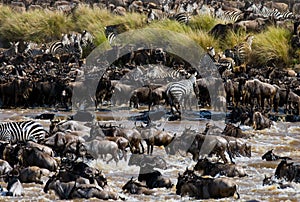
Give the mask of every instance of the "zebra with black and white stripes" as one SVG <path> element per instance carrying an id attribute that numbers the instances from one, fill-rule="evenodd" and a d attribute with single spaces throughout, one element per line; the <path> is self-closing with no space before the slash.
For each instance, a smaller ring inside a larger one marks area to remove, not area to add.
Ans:
<path id="1" fill-rule="evenodd" d="M 292 12 L 288 11 L 281 13 L 278 9 L 274 9 L 266 7 L 266 6 L 261 3 L 260 5 L 257 5 L 253 3 L 251 3 L 246 9 L 246 11 L 249 11 L 264 18 L 268 18 L 276 20 L 294 19 L 294 16 Z"/>
<path id="2" fill-rule="evenodd" d="M 85 56 L 86 56 L 96 48 L 96 46 L 94 42 L 94 38 L 95 38 L 91 33 L 85 30 L 84 30 L 81 35 L 80 39 L 78 40 L 80 40 L 80 44 Z"/>
<path id="3" fill-rule="evenodd" d="M 244 13 L 240 11 L 225 11 L 221 9 L 223 8 L 218 8 L 215 13 L 215 17 L 225 21 L 227 23 L 234 23 L 243 19 L 244 19 Z"/>
<path id="4" fill-rule="evenodd" d="M 0 126 L 0 140 L 3 141 L 7 141 L 13 144 L 19 142 L 24 142 L 29 141 L 40 142 L 40 141 L 45 139 L 47 132 L 43 127 L 42 125 L 36 122 L 32 121 L 23 121 L 21 122 L 11 122 L 1 123 Z"/>
<path id="5" fill-rule="evenodd" d="M 182 104 L 182 103 L 186 102 L 186 99 L 190 99 L 193 94 L 197 96 L 197 92 L 198 94 L 196 80 L 197 73 L 195 73 L 191 75 L 189 79 L 185 79 L 177 82 L 173 82 L 168 85 L 166 92 L 167 98 L 168 96 L 168 101 L 171 107 L 171 111 L 174 116 L 176 112 L 178 113 L 179 117 L 181 116 L 181 112 L 180 107 Z M 174 110 L 173 107 L 174 107 L 176 111 L 174 114 Z"/>
<path id="6" fill-rule="evenodd" d="M 61 40 L 55 41 L 51 43 L 50 43 L 49 47 L 46 51 L 46 53 L 54 55 L 73 54 L 77 57 L 80 58 L 81 58 L 82 54 L 81 40 L 82 38 L 80 34 L 71 34 L 73 35 L 64 34 Z"/>
<path id="7" fill-rule="evenodd" d="M 248 35 L 245 40 L 245 41 L 239 44 L 234 47 L 234 53 L 235 57 L 234 59 L 237 66 L 238 64 L 238 66 L 243 64 L 248 63 L 252 49 L 252 44 L 254 37 L 253 35 Z"/>
<path id="8" fill-rule="evenodd" d="M 182 12 L 174 14 L 172 17 L 169 18 L 172 19 L 182 24 L 188 24 L 191 19 L 191 17 L 189 13 L 187 12 Z"/>
<path id="9" fill-rule="evenodd" d="M 113 25 L 111 25 L 104 27 L 105 31 L 105 35 L 108 41 L 111 46 L 115 44 L 114 43 L 116 40 L 118 35 L 126 31 L 128 31 L 128 30 L 127 26 L 123 23 L 119 24 Z"/>

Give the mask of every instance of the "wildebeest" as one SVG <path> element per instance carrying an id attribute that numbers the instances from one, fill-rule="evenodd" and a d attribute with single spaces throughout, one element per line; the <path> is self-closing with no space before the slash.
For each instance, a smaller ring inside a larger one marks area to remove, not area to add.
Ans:
<path id="1" fill-rule="evenodd" d="M 218 175 L 223 175 L 229 177 L 243 177 L 247 176 L 247 175 L 244 169 L 240 166 L 233 164 L 226 164 L 218 162 L 215 163 L 210 161 L 206 158 L 202 159 L 199 159 L 197 163 L 194 168 L 194 170 L 198 171 L 203 175 L 209 175 L 213 177 L 217 176 Z"/>
<path id="2" fill-rule="evenodd" d="M 171 188 L 173 185 L 170 180 L 169 178 L 163 177 L 161 173 L 154 168 L 165 169 L 166 169 L 166 161 L 163 159 L 157 156 L 154 157 L 152 156 L 137 154 L 132 154 L 129 160 L 128 165 L 136 165 L 140 167 L 140 169 L 138 179 L 140 182 L 145 181 L 148 188 L 152 189 L 153 188 L 162 187 Z"/>
<path id="3" fill-rule="evenodd" d="M 263 180 L 263 186 L 277 184 L 278 186 L 276 187 L 280 189 L 291 188 L 295 188 L 290 184 L 288 183 L 284 183 L 281 179 L 280 182 L 278 179 L 274 179 L 273 176 L 267 177 L 265 174 L 265 178 Z"/>
<path id="4" fill-rule="evenodd" d="M 85 142 L 83 138 L 70 134 L 66 134 L 62 132 L 58 132 L 53 135 L 45 139 L 42 143 L 44 145 L 51 147 L 58 155 L 63 156 L 65 155 L 66 149 L 68 149 L 68 146 L 73 144 L 74 143 L 80 143 Z"/>
<path id="5" fill-rule="evenodd" d="M 42 169 L 36 166 L 29 166 L 31 167 L 27 167 L 20 170 L 19 173 L 20 173 L 19 178 L 22 183 L 32 183 L 43 184 L 43 181 L 40 179 L 43 177 L 43 173 Z"/>
<path id="6" fill-rule="evenodd" d="M 277 155 L 273 153 L 273 149 L 272 149 L 268 151 L 262 156 L 262 160 L 271 161 L 275 161 L 281 159 L 292 160 L 292 158 L 288 157 L 282 157 Z"/>
<path id="7" fill-rule="evenodd" d="M 73 121 L 69 120 L 71 121 L 63 121 L 56 123 L 58 122 L 51 122 L 50 128 L 49 132 L 53 134 L 56 132 L 64 132 L 68 130 L 73 131 L 81 131 L 85 133 L 89 136 L 90 132 L 90 128 L 81 124 L 77 121 Z"/>
<path id="8" fill-rule="evenodd" d="M 35 148 L 26 147 L 22 147 L 19 153 L 19 157 L 21 164 L 22 165 L 26 167 L 27 166 L 37 166 L 41 168 L 45 168 L 51 171 L 56 171 L 57 167 L 58 169 L 58 164 L 56 160 L 48 154 L 41 151 Z"/>
<path id="9" fill-rule="evenodd" d="M 257 111 L 258 112 L 254 112 L 253 117 L 253 129 L 256 130 L 261 130 L 266 128 L 270 128 L 272 124 L 273 124 L 271 120 L 264 116 L 261 112 Z"/>
<path id="10" fill-rule="evenodd" d="M 225 138 L 221 136 L 209 135 L 205 135 L 197 134 L 193 142 L 189 148 L 188 148 L 187 152 L 192 154 L 193 156 L 193 160 L 196 161 L 198 160 L 200 155 L 205 155 L 215 154 L 220 157 L 224 161 L 222 162 L 226 163 L 229 161 L 226 157 L 226 152 L 229 156 L 231 164 L 232 162 L 233 164 L 232 156 L 230 152 L 230 150 L 228 142 Z"/>
<path id="11" fill-rule="evenodd" d="M 130 102 L 129 106 L 132 107 L 138 108 L 138 105 L 141 104 L 148 104 L 149 106 L 149 112 L 150 110 L 150 95 L 152 91 L 152 89 L 148 86 L 144 86 L 139 88 L 138 88 L 133 91 L 131 96 L 130 98 Z"/>
<path id="12" fill-rule="evenodd" d="M 280 179 L 282 178 L 288 181 L 293 181 L 299 183 L 300 181 L 300 166 L 296 164 L 295 166 L 294 163 L 294 162 L 289 163 L 288 164 L 286 159 L 283 159 L 278 165 L 275 171 L 275 177 Z"/>
<path id="13" fill-rule="evenodd" d="M 117 200 L 118 198 L 118 194 L 108 191 L 101 189 L 101 188 L 91 184 L 82 184 L 75 182 L 77 181 L 65 182 L 61 182 L 55 177 L 50 177 L 46 184 L 44 188 L 44 192 L 47 193 L 49 189 L 50 189 L 54 190 L 57 195 L 58 195 L 60 199 L 70 199 L 83 198 L 88 199 L 94 197 L 105 200 L 112 199 Z"/>
<path id="14" fill-rule="evenodd" d="M 222 134 L 226 136 L 230 136 L 238 138 L 248 138 L 248 136 L 244 133 L 243 132 L 239 126 L 236 126 L 232 124 L 226 124 L 226 125 L 222 133 Z"/>
<path id="15" fill-rule="evenodd" d="M 150 195 L 154 193 L 154 191 L 150 190 L 144 185 L 143 185 L 139 182 L 135 180 L 132 178 L 121 188 L 124 190 L 132 194 L 141 194 Z"/>
<path id="16" fill-rule="evenodd" d="M 153 152 L 153 147 L 156 146 L 164 146 L 167 153 L 169 153 L 170 152 L 166 150 L 170 149 L 167 146 L 173 141 L 176 136 L 176 133 L 173 135 L 169 132 L 152 127 L 149 127 L 145 128 L 141 128 L 141 135 L 144 140 L 147 144 L 147 152 L 148 154 L 152 154 Z"/>
<path id="17" fill-rule="evenodd" d="M 179 172 L 178 177 L 178 181 L 176 187 L 176 194 L 182 196 L 189 195 L 190 197 L 194 197 L 198 199 L 205 199 L 214 198 L 214 199 L 227 197 L 234 196 L 238 198 L 239 198 L 238 190 L 238 185 L 231 179 L 223 177 L 219 178 L 206 178 L 198 176 L 192 171 L 186 170 L 182 176 Z"/>
<path id="18" fill-rule="evenodd" d="M 144 148 L 142 143 L 142 139 L 141 135 L 137 129 L 133 129 L 118 127 L 109 127 L 107 131 L 107 132 L 111 134 L 108 136 L 113 136 L 115 137 L 120 136 L 126 138 L 130 143 L 130 149 L 132 153 L 136 153 L 136 152 L 140 153 L 144 153 Z M 141 152 L 140 147 L 140 145 L 142 150 Z"/>
<path id="19" fill-rule="evenodd" d="M 24 189 L 19 179 L 18 180 L 19 173 L 14 170 L 13 170 L 9 173 L 8 174 L 6 178 L 5 177 L 5 182 L 7 182 L 7 191 L 8 191 L 6 195 L 9 196 L 19 196 L 24 195 Z"/>
<path id="20" fill-rule="evenodd" d="M 0 176 L 4 176 L 13 170 L 13 169 L 7 161 L 0 159 Z"/>
<path id="21" fill-rule="evenodd" d="M 295 109 L 296 113 L 295 114 L 299 115 L 300 113 L 300 96 L 299 96 L 293 92 L 291 90 L 288 95 L 287 104 L 288 110 L 291 111 L 291 109 Z M 297 105 L 297 109 L 296 107 Z"/>
<path id="22" fill-rule="evenodd" d="M 83 143 L 88 153 L 90 154 L 96 159 L 100 156 L 103 158 L 105 158 L 107 154 L 110 154 L 112 156 L 111 159 L 107 160 L 107 163 L 109 163 L 113 158 L 117 164 L 119 160 L 118 157 L 118 148 L 119 150 L 117 143 L 107 140 L 99 140 L 95 139 L 91 141 Z"/>
<path id="23" fill-rule="evenodd" d="M 227 35 L 228 32 L 229 34 L 229 30 L 233 29 L 233 24 L 231 23 L 227 24 L 218 24 L 213 27 L 209 32 L 209 34 L 210 34 L 216 37 L 216 38 L 225 39 Z"/>

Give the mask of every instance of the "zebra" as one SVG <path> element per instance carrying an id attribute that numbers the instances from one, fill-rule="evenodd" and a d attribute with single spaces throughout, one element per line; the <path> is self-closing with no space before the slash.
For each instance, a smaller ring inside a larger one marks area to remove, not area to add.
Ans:
<path id="1" fill-rule="evenodd" d="M 244 19 L 244 13 L 240 11 L 225 11 L 221 9 L 223 8 L 218 8 L 215 13 L 215 17 L 225 21 L 226 22 L 230 23 L 234 23 L 243 19 Z"/>
<path id="2" fill-rule="evenodd" d="M 252 35 L 248 35 L 245 40 L 245 41 L 239 44 L 234 47 L 234 51 L 235 59 L 234 57 L 235 62 L 238 66 L 244 63 L 247 63 L 249 59 L 249 56 L 252 50 L 252 48 L 251 48 L 254 36 Z"/>
<path id="3" fill-rule="evenodd" d="M 167 87 L 166 94 L 168 98 L 168 101 L 171 107 L 171 112 L 174 116 L 175 115 L 173 107 L 175 108 L 177 113 L 178 113 L 179 117 L 181 116 L 180 107 L 180 103 L 187 101 L 184 99 L 189 99 L 192 94 L 195 94 L 197 98 L 198 97 L 197 95 L 198 93 L 196 81 L 197 72 L 195 72 L 195 73 L 191 75 L 189 79 L 185 79 L 177 82 L 173 82 L 168 85 Z"/>
<path id="4" fill-rule="evenodd" d="M 46 53 L 48 53 L 54 55 L 61 55 L 65 53 L 66 53 L 66 48 L 63 42 L 59 41 L 53 41 L 55 42 L 50 43 L 49 47 L 46 51 Z"/>
<path id="5" fill-rule="evenodd" d="M 82 55 L 81 38 L 80 34 L 74 34 L 70 35 L 68 34 L 64 34 L 61 40 L 55 41 L 51 43 L 50 43 L 49 47 L 46 51 L 46 53 L 54 55 L 73 54 L 74 54 L 79 57 L 80 59 Z"/>
<path id="6" fill-rule="evenodd" d="M 295 17 L 293 13 L 289 11 L 286 11 L 281 13 L 282 15 L 282 19 L 295 19 Z"/>
<path id="7" fill-rule="evenodd" d="M 32 121 L 24 121 L 20 122 L 11 122 L 1 123 L 0 126 L 0 140 L 3 141 L 7 141 L 13 144 L 19 142 L 25 142 L 31 140 L 29 141 L 39 142 L 44 139 L 45 139 L 47 132 L 43 127 L 42 125 L 36 122 Z"/>
<path id="8" fill-rule="evenodd" d="M 173 19 L 178 22 L 182 24 L 188 24 L 191 18 L 192 17 L 188 14 L 190 13 L 185 12 L 182 12 L 174 14 L 171 18 L 170 16 L 170 19 Z"/>
<path id="9" fill-rule="evenodd" d="M 262 4 L 261 4 L 257 6 L 256 4 L 252 3 L 246 10 L 246 11 L 250 11 L 265 18 L 270 18 L 276 20 L 293 19 L 294 17 L 293 13 L 289 11 L 282 13 L 277 9 L 273 9 L 269 8 Z"/>
<path id="10" fill-rule="evenodd" d="M 34 57 L 38 55 L 42 55 L 46 52 L 46 48 L 45 44 L 41 44 L 43 45 L 39 47 L 38 46 L 36 43 L 28 42 L 26 45 L 26 47 L 23 53 L 24 56 L 27 57 Z"/>
<path id="11" fill-rule="evenodd" d="M 10 48 L 6 49 L 2 49 L 0 50 L 0 54 L 1 54 L 6 57 L 10 57 L 14 56 L 18 54 L 18 50 L 19 42 L 10 42 Z"/>
<path id="12" fill-rule="evenodd" d="M 155 20 L 163 20 L 168 18 L 169 13 L 163 12 L 162 10 L 156 9 L 150 9 L 147 15 L 147 23 L 150 23 Z"/>
<path id="13" fill-rule="evenodd" d="M 167 69 L 162 65 L 149 65 L 149 68 L 145 69 L 141 74 L 142 74 L 144 79 L 146 80 L 149 79 L 153 80 L 154 79 L 163 79 L 169 81 L 177 79 L 177 80 L 183 78 L 188 75 L 187 71 L 183 68 L 174 69 L 172 68 L 167 68 Z"/>
<path id="14" fill-rule="evenodd" d="M 124 32 L 128 29 L 124 23 L 120 23 L 122 24 L 111 25 L 104 27 L 105 31 L 105 35 L 110 45 L 114 45 L 113 44 L 116 39 L 118 34 L 120 34 Z"/>
<path id="15" fill-rule="evenodd" d="M 84 30 L 81 35 L 80 40 L 80 44 L 84 52 L 89 52 L 89 53 L 96 48 L 96 46 L 94 42 L 94 38 L 95 38 L 91 33 L 85 30 Z"/>

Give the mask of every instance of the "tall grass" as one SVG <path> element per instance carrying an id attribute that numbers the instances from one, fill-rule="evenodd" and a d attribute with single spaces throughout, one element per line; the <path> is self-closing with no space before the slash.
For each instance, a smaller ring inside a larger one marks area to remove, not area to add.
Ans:
<path id="1" fill-rule="evenodd" d="M 291 61 L 289 53 L 290 51 L 290 47 L 289 43 L 290 37 L 290 32 L 287 30 L 282 28 L 278 28 L 271 26 L 266 31 L 255 36 L 254 40 L 253 41 L 253 51 L 252 55 L 255 59 L 255 63 L 257 63 L 257 65 L 265 65 L 271 62 L 289 64 Z"/>
<path id="2" fill-rule="evenodd" d="M 105 40 L 104 27 L 109 25 L 113 25 L 117 24 L 124 23 L 128 26 L 128 30 L 131 29 L 135 29 L 143 27 L 145 23 L 145 16 L 140 14 L 134 13 L 127 13 L 126 16 L 118 16 L 111 13 L 107 10 L 103 9 L 97 7 L 91 8 L 85 5 L 80 5 L 76 10 L 73 16 L 73 22 L 77 30 L 78 31 L 87 30 L 96 36 L 96 43 L 99 44 Z"/>
<path id="3" fill-rule="evenodd" d="M 193 16 L 189 24 L 190 27 L 195 30 L 200 30 L 207 31 L 207 32 L 213 28 L 216 24 L 221 23 L 222 23 L 222 21 L 209 15 L 195 15 L 197 16 Z"/>
<path id="4" fill-rule="evenodd" d="M 38 10 L 21 13 L 14 11 L 8 7 L 0 5 L 0 34 L 1 40 L 15 41 L 20 40 L 43 42 L 48 42 L 55 39 L 59 39 L 63 33 L 68 33 L 72 31 L 80 32 L 84 30 L 90 31 L 96 38 L 96 46 L 107 40 L 104 33 L 104 27 L 108 25 L 113 25 L 123 23 L 126 25 L 124 31 L 135 31 L 140 28 L 159 29 L 167 30 L 175 33 L 179 33 L 182 35 L 173 35 L 175 40 L 179 41 L 179 44 L 186 45 L 184 41 L 186 36 L 191 39 L 205 50 L 207 46 L 213 46 L 217 51 L 224 50 L 228 48 L 232 48 L 243 41 L 246 37 L 246 33 L 242 31 L 234 32 L 230 30 L 225 40 L 220 41 L 207 33 L 214 26 L 222 21 L 206 15 L 201 15 L 193 16 L 189 25 L 183 25 L 173 20 L 169 20 L 155 21 L 150 24 L 146 24 L 146 16 L 138 13 L 127 13 L 126 16 L 117 16 L 104 9 L 95 7 L 91 8 L 85 5 L 79 5 L 73 14 L 67 15 L 57 11 L 42 10 Z M 289 55 L 290 48 L 289 44 L 290 36 L 290 32 L 282 28 L 269 27 L 267 30 L 259 34 L 255 34 L 252 54 L 255 64 L 260 65 L 265 65 L 272 61 L 288 64 L 292 61 Z M 147 32 L 141 32 L 141 36 L 135 33 L 134 37 L 145 39 L 150 43 L 155 41 L 159 42 L 164 39 Z"/>
<path id="5" fill-rule="evenodd" d="M 47 11 L 42 11 L 38 10 L 21 13 L 16 12 L 5 8 L 4 11 L 9 14 L 3 14 L 2 10 L 0 11 L 1 15 L 0 28 L 0 35 L 1 37 L 11 41 L 22 40 L 27 40 L 39 42 L 43 42 L 52 40 L 60 38 L 62 33 L 66 33 L 70 32 L 73 28 L 73 24 L 71 18 L 59 12 Z"/>

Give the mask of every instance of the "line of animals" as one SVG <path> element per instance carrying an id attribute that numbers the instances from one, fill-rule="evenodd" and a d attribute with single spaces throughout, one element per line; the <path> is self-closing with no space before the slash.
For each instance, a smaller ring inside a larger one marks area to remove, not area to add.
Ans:
<path id="1" fill-rule="evenodd" d="M 0 175 L 7 184 L 7 188 L 2 188 L 2 195 L 19 197 L 25 194 L 22 183 L 35 183 L 43 185 L 45 193 L 52 189 L 60 199 L 91 198 L 122 200 L 126 199 L 125 193 L 151 195 L 155 193 L 154 188 L 171 188 L 175 185 L 157 169 L 167 169 L 168 165 L 164 159 L 159 156 L 152 155 L 153 146 L 164 146 L 167 154 L 172 155 L 183 151 L 192 154 L 193 161 L 197 162 L 192 170 L 187 168 L 182 174 L 178 173 L 178 181 L 176 185 L 176 194 L 183 196 L 187 195 L 199 199 L 231 197 L 239 198 L 238 186 L 231 177 L 247 177 L 246 169 L 232 161 L 237 157 L 243 156 L 251 158 L 251 146 L 248 142 L 249 135 L 245 134 L 239 127 L 229 124 L 223 130 L 208 122 L 204 131 L 200 132 L 187 127 L 181 134 L 175 134 L 159 129 L 155 125 L 149 126 L 137 126 L 133 128 L 128 128 L 119 126 L 101 125 L 100 122 L 83 124 L 79 122 L 70 120 L 71 121 L 52 121 L 49 132 L 45 132 L 45 137 L 40 139 L 34 138 L 35 134 L 39 136 L 42 129 L 37 130 L 35 126 L 32 132 L 27 125 L 27 132 L 21 133 L 20 130 L 10 134 L 14 141 L 0 141 Z M 113 158 L 117 164 L 120 159 L 127 161 L 127 147 L 132 152 L 128 162 L 129 167 L 133 165 L 140 167 L 137 181 L 133 176 L 122 188 L 124 193 L 119 193 L 111 188 L 103 172 L 87 164 L 90 160 L 101 158 L 108 164 Z M 265 177 L 263 185 L 277 184 L 279 188 L 293 187 L 289 182 L 299 182 L 299 166 L 286 162 L 293 159 L 286 157 L 280 157 L 271 150 L 262 156 L 262 160 L 273 161 L 282 160 L 278 165 L 273 176 Z M 15 130 L 10 126 L 0 124 L 0 132 L 1 138 L 5 136 L 8 130 Z M 147 144 L 147 155 L 144 154 L 143 141 Z M 219 160 L 217 161 L 210 159 L 215 155 Z M 111 155 L 111 159 L 106 160 L 107 155 Z"/>

